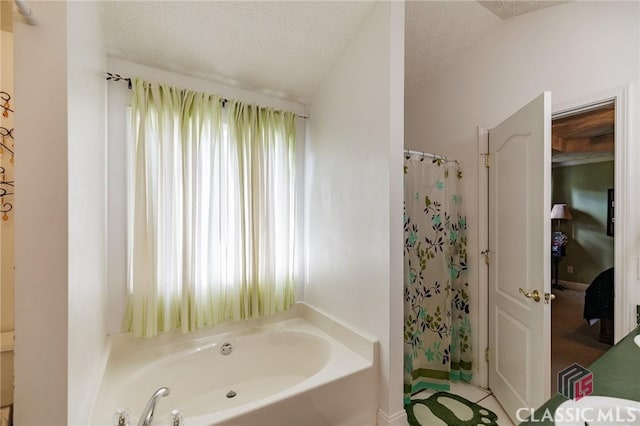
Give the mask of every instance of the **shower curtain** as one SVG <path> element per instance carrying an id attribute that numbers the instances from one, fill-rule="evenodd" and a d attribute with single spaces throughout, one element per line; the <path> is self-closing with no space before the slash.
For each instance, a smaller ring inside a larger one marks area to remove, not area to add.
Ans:
<path id="1" fill-rule="evenodd" d="M 471 332 L 469 320 L 469 296 L 467 275 L 466 236 L 467 225 L 466 217 L 460 213 L 461 199 L 457 191 L 457 183 L 463 177 L 457 163 L 438 157 L 433 159 L 415 155 L 405 157 L 404 170 L 404 339 L 404 385 L 405 403 L 408 403 L 412 394 L 424 389 L 450 390 L 450 380 L 470 380 L 472 371 Z"/>

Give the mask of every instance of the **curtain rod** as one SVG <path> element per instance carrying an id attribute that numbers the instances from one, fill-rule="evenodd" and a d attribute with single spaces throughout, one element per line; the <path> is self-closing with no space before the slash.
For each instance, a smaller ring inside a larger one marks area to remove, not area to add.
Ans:
<path id="1" fill-rule="evenodd" d="M 407 156 L 407 160 L 409 155 L 418 155 L 424 158 L 431 158 L 445 161 L 446 162 L 453 162 L 459 165 L 460 164 L 458 160 L 456 160 L 448 159 L 447 157 L 425 152 L 405 149 L 404 152 Z"/>
<path id="2" fill-rule="evenodd" d="M 128 89 L 132 89 L 132 79 L 129 77 L 124 77 L 118 74 L 107 72 L 105 72 L 105 77 L 107 81 L 123 82 L 127 82 Z M 223 109 L 229 101 L 227 98 L 221 98 L 220 102 L 222 103 Z M 310 117 L 295 114 L 296 117 L 303 119 L 307 119 Z"/>

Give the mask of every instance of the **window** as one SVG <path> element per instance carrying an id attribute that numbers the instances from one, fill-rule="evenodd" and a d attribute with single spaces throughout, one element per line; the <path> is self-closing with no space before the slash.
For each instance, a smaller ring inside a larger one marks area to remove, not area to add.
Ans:
<path id="1" fill-rule="evenodd" d="M 294 302 L 295 238 L 295 118 L 294 114 L 232 101 L 226 101 L 227 119 L 223 122 L 222 98 L 146 82 L 137 79 L 134 84 L 131 114 L 131 152 L 129 188 L 128 281 L 129 298 L 125 328 L 138 336 L 150 336 L 176 328 L 186 331 L 232 319 L 253 318 L 285 310 Z"/>

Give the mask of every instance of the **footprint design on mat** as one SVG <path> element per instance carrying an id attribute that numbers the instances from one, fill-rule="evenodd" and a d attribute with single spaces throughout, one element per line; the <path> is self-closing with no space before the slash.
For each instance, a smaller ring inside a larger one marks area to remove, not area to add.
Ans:
<path id="1" fill-rule="evenodd" d="M 497 415 L 489 410 L 460 396 L 444 392 L 438 392 L 423 400 L 413 400 L 405 407 L 407 412 L 408 419 L 411 426 L 498 426 L 497 421 Z"/>

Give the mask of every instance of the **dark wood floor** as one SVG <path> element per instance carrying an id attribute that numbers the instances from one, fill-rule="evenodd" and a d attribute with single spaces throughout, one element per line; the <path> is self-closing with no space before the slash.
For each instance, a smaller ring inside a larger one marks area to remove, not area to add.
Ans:
<path id="1" fill-rule="evenodd" d="M 586 368 L 612 346 L 597 341 L 600 327 L 599 322 L 591 326 L 582 318 L 584 305 L 584 291 L 569 289 L 562 291 L 554 289 L 553 293 L 557 296 L 552 303 L 552 355 L 551 359 L 552 373 L 551 381 L 552 385 L 552 397 L 557 391 L 557 373 L 564 368 L 575 362 Z"/>

